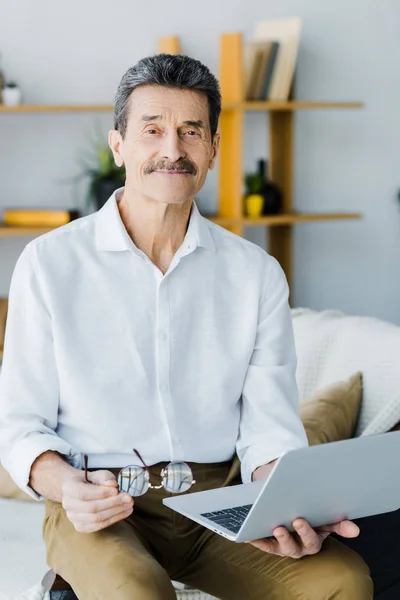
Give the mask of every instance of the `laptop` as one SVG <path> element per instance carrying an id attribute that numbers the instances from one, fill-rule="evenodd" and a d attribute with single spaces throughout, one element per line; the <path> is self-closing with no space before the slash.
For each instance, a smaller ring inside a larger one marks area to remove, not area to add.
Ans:
<path id="1" fill-rule="evenodd" d="M 276 526 L 283 526 L 293 532 L 292 521 L 300 517 L 305 519 L 314 527 L 341 521 L 394 511 L 400 508 L 400 479 L 399 475 L 400 431 L 359 437 L 348 440 L 307 447 L 291 451 L 280 457 L 266 480 L 198 492 L 190 492 L 164 499 L 163 503 L 170 508 L 219 534 L 235 542 L 243 542 L 270 536 Z"/>

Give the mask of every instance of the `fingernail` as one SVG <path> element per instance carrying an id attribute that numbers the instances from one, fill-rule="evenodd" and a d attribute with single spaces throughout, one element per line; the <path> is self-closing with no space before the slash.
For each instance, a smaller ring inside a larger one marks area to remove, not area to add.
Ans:
<path id="1" fill-rule="evenodd" d="M 129 496 L 124 496 L 123 501 L 125 503 L 131 503 L 131 497 Z"/>

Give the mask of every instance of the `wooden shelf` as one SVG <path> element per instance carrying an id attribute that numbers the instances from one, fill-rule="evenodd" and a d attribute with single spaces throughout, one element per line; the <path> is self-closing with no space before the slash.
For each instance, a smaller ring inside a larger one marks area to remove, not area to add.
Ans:
<path id="1" fill-rule="evenodd" d="M 325 109 L 356 109 L 364 107 L 362 102 L 323 102 L 301 101 L 273 102 L 252 101 L 243 102 L 243 108 L 247 111 L 287 111 Z"/>
<path id="2" fill-rule="evenodd" d="M 223 227 L 229 227 L 236 226 L 241 223 L 239 219 L 231 218 L 227 218 L 215 216 L 205 216 L 206 218 L 215 223 Z"/>
<path id="3" fill-rule="evenodd" d="M 16 106 L 5 106 L 0 104 L 0 113 L 33 113 L 66 112 L 92 112 L 111 111 L 114 109 L 114 105 L 33 105 L 23 104 Z"/>
<path id="4" fill-rule="evenodd" d="M 38 236 L 53 230 L 53 227 L 17 227 L 0 225 L 0 237 L 7 237 Z"/>
<path id="5" fill-rule="evenodd" d="M 289 214 L 281 214 L 254 218 L 245 217 L 243 221 L 244 227 L 261 226 L 276 226 L 300 223 L 305 222 L 321 221 L 338 220 L 359 219 L 363 216 L 359 213 L 291 213 Z"/>
<path id="6" fill-rule="evenodd" d="M 316 109 L 354 109 L 363 107 L 363 103 L 359 102 L 322 102 L 300 101 L 276 102 L 250 101 L 235 103 L 224 103 L 222 107 L 223 111 L 241 110 L 248 111 L 290 111 Z M 0 104 L 0 113 L 40 113 L 63 112 L 91 112 L 114 111 L 114 105 L 33 105 L 23 104 L 16 106 L 5 106 Z"/>

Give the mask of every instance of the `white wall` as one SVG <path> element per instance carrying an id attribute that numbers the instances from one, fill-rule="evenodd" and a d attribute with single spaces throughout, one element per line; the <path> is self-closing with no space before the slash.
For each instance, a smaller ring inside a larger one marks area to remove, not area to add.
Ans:
<path id="1" fill-rule="evenodd" d="M 299 15 L 305 20 L 298 66 L 297 97 L 306 100 L 363 100 L 367 108 L 357 111 L 313 111 L 296 114 L 296 208 L 300 210 L 333 211 L 339 210 L 360 211 L 365 215 L 361 221 L 299 225 L 295 231 L 295 266 L 294 305 L 306 305 L 317 309 L 338 308 L 347 312 L 373 315 L 400 323 L 400 209 L 395 199 L 400 182 L 400 35 L 400 5 L 398 0 L 337 0 L 329 2 L 318 0 L 243 1 L 203 0 L 198 3 L 180 0 L 137 2 L 125 0 L 70 0 L 67 4 L 47 0 L 0 0 L 0 49 L 6 74 L 20 83 L 27 103 L 112 103 L 117 85 L 124 71 L 142 57 L 156 51 L 157 36 L 175 34 L 181 37 L 184 51 L 202 61 L 218 74 L 219 33 L 240 30 L 249 40 L 256 21 L 264 18 Z M 79 171 L 78 158 L 90 144 L 88 139 L 96 123 L 105 135 L 111 125 L 111 113 L 100 114 L 50 114 L 0 115 L 0 206 L 83 206 L 86 185 L 65 181 Z M 265 115 L 254 114 L 247 117 L 246 169 L 254 167 L 254 161 L 266 152 Z M 2 240 L 0 244 L 0 296 L 7 293 L 12 268 L 27 239 Z M 210 177 L 200 197 L 203 206 L 214 206 L 216 175 Z M 264 244 L 265 231 L 251 231 L 252 239 Z"/>

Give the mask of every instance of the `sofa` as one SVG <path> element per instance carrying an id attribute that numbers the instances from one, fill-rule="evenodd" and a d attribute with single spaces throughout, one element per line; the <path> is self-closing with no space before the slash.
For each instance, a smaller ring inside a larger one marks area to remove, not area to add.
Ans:
<path id="1" fill-rule="evenodd" d="M 292 310 L 296 348 L 298 357 L 297 380 L 301 404 L 311 397 L 316 391 L 359 372 L 363 378 L 362 402 L 354 435 L 370 435 L 392 430 L 400 421 L 400 327 L 374 318 L 347 315 L 334 310 L 316 311 L 305 308 L 297 308 Z M 58 592 L 48 592 L 42 584 L 43 577 L 48 570 L 44 545 L 41 538 L 41 526 L 44 509 L 43 503 L 31 502 L 13 498 L 0 498 L 0 600 L 67 600 L 68 596 Z M 360 520 L 361 535 L 348 543 L 369 563 L 376 587 L 376 600 L 394 600 L 400 598 L 400 549 L 397 542 L 400 534 L 400 510 L 389 514 Z M 192 590 L 183 589 L 181 585 L 177 590 L 177 599 L 211 600 L 211 596 Z"/>

